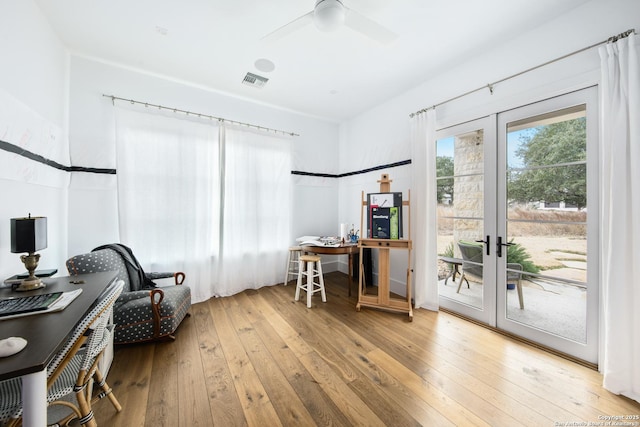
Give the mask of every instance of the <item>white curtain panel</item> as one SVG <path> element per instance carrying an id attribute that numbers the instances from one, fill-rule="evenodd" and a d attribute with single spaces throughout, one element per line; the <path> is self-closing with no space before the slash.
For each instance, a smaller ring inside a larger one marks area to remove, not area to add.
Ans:
<path id="1" fill-rule="evenodd" d="M 601 110 L 602 120 L 600 145 L 602 226 L 601 249 L 601 281 L 603 301 L 603 357 L 600 364 L 604 379 L 604 387 L 613 392 L 640 401 L 640 280 L 640 223 L 637 218 L 640 211 L 640 51 L 636 35 L 632 35 L 613 43 L 600 47 L 601 67 Z"/>
<path id="2" fill-rule="evenodd" d="M 206 300 L 216 293 L 218 249 L 219 197 L 218 135 L 219 131 L 216 123 L 204 123 L 171 113 L 165 114 L 160 112 L 148 113 L 116 108 L 116 138 L 120 241 L 134 251 L 146 271 L 182 271 L 186 273 L 188 285 L 192 288 L 193 302 Z"/>
<path id="3" fill-rule="evenodd" d="M 254 289 L 282 282 L 290 240 L 291 184 L 291 140 L 287 138 L 239 127 L 224 124 L 223 153 L 224 158 L 222 207 L 221 258 L 217 295 L 222 296 L 232 295 L 245 289 Z"/>
<path id="4" fill-rule="evenodd" d="M 412 172 L 411 210 L 412 220 L 414 267 L 414 295 L 415 307 L 437 311 L 439 307 L 437 284 L 437 239 L 436 196 L 436 144 L 435 137 L 436 115 L 435 108 L 416 115 L 411 119 Z"/>
<path id="5" fill-rule="evenodd" d="M 291 140 L 244 127 L 221 125 L 198 119 L 156 112 L 148 113 L 118 107 L 116 117 L 117 161 L 120 237 L 122 243 L 132 248 L 148 271 L 185 271 L 193 294 L 193 302 L 203 301 L 213 296 L 228 296 L 245 290 L 280 283 L 284 272 L 290 235 L 291 188 Z"/>

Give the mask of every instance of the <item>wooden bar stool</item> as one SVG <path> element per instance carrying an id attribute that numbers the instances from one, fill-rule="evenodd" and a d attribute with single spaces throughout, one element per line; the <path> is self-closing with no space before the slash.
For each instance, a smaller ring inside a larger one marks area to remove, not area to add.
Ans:
<path id="1" fill-rule="evenodd" d="M 294 278 L 298 276 L 299 270 L 299 260 L 302 250 L 301 246 L 290 246 L 289 249 L 284 285 L 285 287 L 288 283 L 290 274 L 294 276 Z"/>
<path id="2" fill-rule="evenodd" d="M 300 296 L 300 289 L 305 290 L 307 294 L 307 307 L 311 309 L 311 298 L 314 293 L 320 291 L 323 302 L 326 302 L 326 296 L 322 271 L 321 262 L 321 257 L 316 255 L 301 255 L 299 258 L 299 271 L 295 296 L 295 301 L 298 301 Z M 303 276 L 306 276 L 306 281 L 303 280 Z"/>

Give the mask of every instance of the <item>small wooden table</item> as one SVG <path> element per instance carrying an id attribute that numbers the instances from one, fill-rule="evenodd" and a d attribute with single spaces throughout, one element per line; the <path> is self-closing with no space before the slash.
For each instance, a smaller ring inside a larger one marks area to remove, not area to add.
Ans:
<path id="1" fill-rule="evenodd" d="M 440 256 L 439 259 L 446 263 L 451 265 L 452 267 L 448 275 L 445 279 L 444 285 L 447 285 L 448 278 L 451 278 L 455 285 L 455 283 L 457 274 L 460 274 L 458 267 L 462 265 L 463 261 L 462 259 Z M 460 279 L 466 281 L 469 289 L 469 283 L 467 279 L 462 275 Z"/>
<path id="2" fill-rule="evenodd" d="M 325 246 L 305 245 L 301 246 L 303 252 L 328 255 L 348 255 L 348 296 L 351 297 L 351 285 L 353 281 L 352 271 L 353 265 L 353 255 L 358 253 L 358 243 L 344 243 L 339 246 Z"/>

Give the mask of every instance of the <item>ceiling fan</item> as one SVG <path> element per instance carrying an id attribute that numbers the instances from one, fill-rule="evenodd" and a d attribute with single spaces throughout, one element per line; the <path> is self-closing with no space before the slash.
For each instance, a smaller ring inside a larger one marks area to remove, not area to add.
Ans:
<path id="1" fill-rule="evenodd" d="M 315 5 L 313 10 L 297 18 L 263 37 L 262 40 L 269 42 L 276 41 L 312 23 L 321 31 L 326 32 L 330 32 L 335 30 L 342 26 L 345 26 L 370 38 L 383 44 L 389 43 L 396 39 L 397 35 L 390 30 L 356 11 L 345 6 L 341 0 L 316 0 Z"/>

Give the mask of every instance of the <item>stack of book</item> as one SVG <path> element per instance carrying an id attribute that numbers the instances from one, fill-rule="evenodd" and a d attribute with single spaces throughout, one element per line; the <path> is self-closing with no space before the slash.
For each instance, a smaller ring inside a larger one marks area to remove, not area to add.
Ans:
<path id="1" fill-rule="evenodd" d="M 402 239 L 402 192 L 394 192 L 392 193 L 372 193 L 367 195 L 368 217 L 368 234 L 370 238 L 379 239 Z"/>

